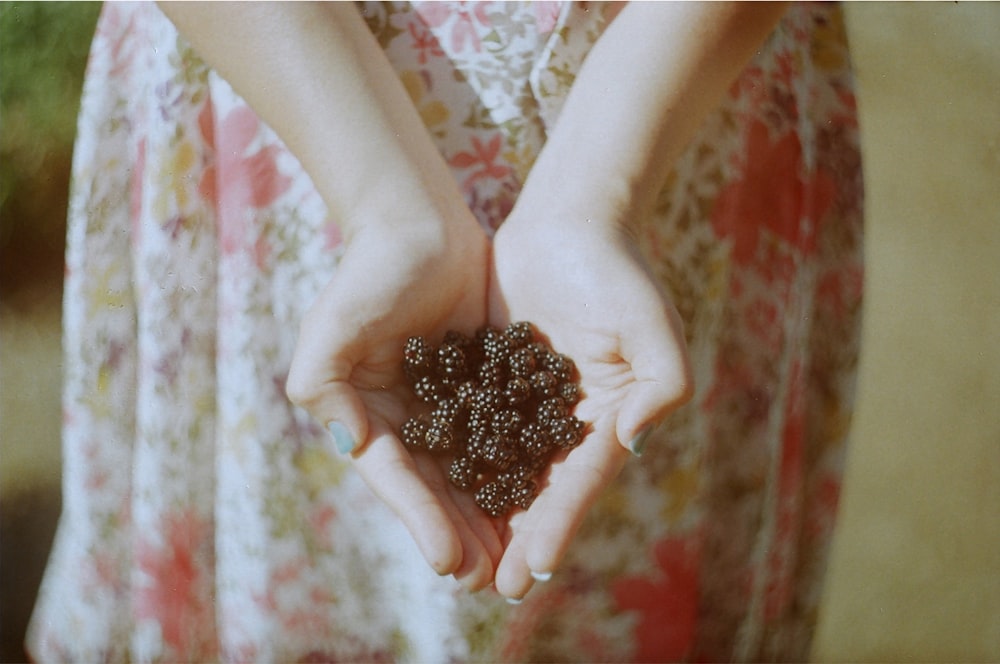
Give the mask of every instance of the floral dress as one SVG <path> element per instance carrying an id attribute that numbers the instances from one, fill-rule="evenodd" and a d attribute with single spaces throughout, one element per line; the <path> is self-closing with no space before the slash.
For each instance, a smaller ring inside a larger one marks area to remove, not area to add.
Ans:
<path id="1" fill-rule="evenodd" d="M 808 657 L 834 521 L 852 410 L 862 286 L 862 184 L 853 86 L 840 9 L 831 4 L 794 4 L 676 163 L 651 218 L 640 229 L 641 249 L 685 320 L 697 385 L 695 398 L 656 433 L 642 459 L 631 461 L 593 509 L 559 571 L 514 607 L 491 591 L 470 594 L 431 571 L 395 517 L 373 496 L 344 459 L 330 453 L 326 432 L 285 398 L 283 389 L 300 317 L 324 284 L 336 275 L 342 235 L 297 161 L 228 84 L 202 62 L 152 3 L 106 3 L 90 55 L 74 162 L 65 284 L 64 511 L 29 633 L 29 648 L 38 661 L 541 661 L 800 660 Z M 433 3 L 365 4 L 359 7 L 403 82 L 480 223 L 492 233 L 510 210 L 582 61 L 615 12 L 603 3 Z"/>

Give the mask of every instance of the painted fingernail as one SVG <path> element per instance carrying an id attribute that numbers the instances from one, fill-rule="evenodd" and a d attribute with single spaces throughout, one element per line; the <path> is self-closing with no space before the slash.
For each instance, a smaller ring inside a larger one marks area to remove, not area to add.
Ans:
<path id="1" fill-rule="evenodd" d="M 328 424 L 328 429 L 334 440 L 337 449 L 340 454 L 348 454 L 355 448 L 355 442 L 352 436 L 346 427 L 337 421 L 333 421 Z"/>
<path id="2" fill-rule="evenodd" d="M 542 582 L 546 582 L 552 578 L 552 572 L 538 572 L 532 571 L 531 576 L 537 581 Z"/>
<path id="3" fill-rule="evenodd" d="M 522 603 L 523 599 L 524 598 L 506 597 L 505 600 L 508 604 L 513 605 L 518 605 Z"/>
<path id="4" fill-rule="evenodd" d="M 632 454 L 638 457 L 642 456 L 648 441 L 652 428 L 653 427 L 647 427 L 642 430 L 629 442 L 628 447 Z"/>

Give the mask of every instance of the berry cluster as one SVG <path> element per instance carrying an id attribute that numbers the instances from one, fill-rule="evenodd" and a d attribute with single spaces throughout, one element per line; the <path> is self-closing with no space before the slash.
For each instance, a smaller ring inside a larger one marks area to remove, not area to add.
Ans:
<path id="1" fill-rule="evenodd" d="M 493 517 L 502 516 L 514 506 L 527 509 L 539 492 L 535 479 L 548 465 L 553 454 L 580 444 L 587 425 L 570 413 L 580 397 L 574 362 L 538 339 L 530 322 L 515 322 L 502 330 L 486 325 L 472 337 L 450 330 L 439 347 L 433 347 L 422 337 L 411 337 L 405 345 L 403 367 L 417 397 L 429 405 L 430 412 L 409 419 L 402 425 L 402 439 L 408 447 L 451 457 L 449 479 L 457 488 L 475 492 L 476 504 Z"/>

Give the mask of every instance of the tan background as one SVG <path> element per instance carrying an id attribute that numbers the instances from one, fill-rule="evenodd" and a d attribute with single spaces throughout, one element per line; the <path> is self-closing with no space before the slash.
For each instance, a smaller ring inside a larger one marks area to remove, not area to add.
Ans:
<path id="1" fill-rule="evenodd" d="M 823 620 L 814 652 L 819 660 L 1000 661 L 1000 5 L 978 3 L 878 4 L 850 4 L 847 19 L 858 75 L 867 189 L 867 295 L 858 409 L 839 534 L 836 541 Z"/>
<path id="2" fill-rule="evenodd" d="M 820 661 L 1000 661 L 1000 4 L 960 3 L 896 4 L 849 4 L 848 23 L 858 75 L 868 197 L 868 291 L 854 447 L 850 456 L 842 515 L 814 655 Z M 0 304 L 0 473 L 2 608 L 3 662 L 22 657 L 17 645 L 52 532 L 58 501 L 59 447 L 59 273 L 51 270 L 30 277 Z"/>

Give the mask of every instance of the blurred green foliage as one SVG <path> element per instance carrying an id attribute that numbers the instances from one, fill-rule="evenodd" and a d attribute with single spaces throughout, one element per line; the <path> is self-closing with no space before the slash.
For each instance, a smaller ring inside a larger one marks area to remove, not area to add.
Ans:
<path id="1" fill-rule="evenodd" d="M 65 175 L 71 155 L 86 59 L 100 7 L 100 2 L 0 2 L 0 246 L 8 245 L 14 236 L 21 238 L 36 232 L 48 235 L 62 232 L 65 210 L 45 203 L 52 200 L 64 201 L 66 186 Z"/>

